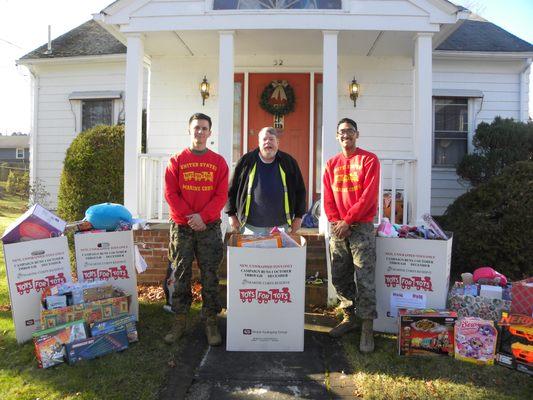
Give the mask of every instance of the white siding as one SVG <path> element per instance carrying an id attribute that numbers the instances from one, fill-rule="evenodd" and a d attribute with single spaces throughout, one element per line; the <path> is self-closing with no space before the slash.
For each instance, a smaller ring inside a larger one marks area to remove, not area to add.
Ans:
<path id="1" fill-rule="evenodd" d="M 433 74 L 433 89 L 465 89 L 482 91 L 484 97 L 482 101 L 474 101 L 473 112 L 469 113 L 473 133 L 480 122 L 491 123 L 496 116 L 520 120 L 520 73 L 523 69 L 523 61 L 501 61 L 485 60 L 481 61 L 469 60 L 456 60 L 434 59 Z M 432 191 L 431 212 L 435 215 L 442 215 L 449 204 L 466 191 L 466 187 L 458 181 L 458 177 L 452 169 L 433 168 L 432 175 Z"/>
<path id="2" fill-rule="evenodd" d="M 124 90 L 124 62 L 90 63 L 80 64 L 69 64 L 39 65 L 38 70 L 40 87 L 39 94 L 39 109 L 37 119 L 37 158 L 36 175 L 42 181 L 50 195 L 50 206 L 55 209 L 57 205 L 57 196 L 65 152 L 76 135 L 75 109 L 68 100 L 70 93 L 77 91 L 116 90 Z"/>

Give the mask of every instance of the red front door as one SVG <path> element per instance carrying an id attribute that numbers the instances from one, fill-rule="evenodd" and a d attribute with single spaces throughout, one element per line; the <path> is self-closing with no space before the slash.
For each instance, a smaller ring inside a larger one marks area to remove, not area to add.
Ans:
<path id="1" fill-rule="evenodd" d="M 248 117 L 248 151 L 255 149 L 258 144 L 257 135 L 262 127 L 274 127 L 274 116 L 261 108 L 260 103 L 261 95 L 267 85 L 276 80 L 285 80 L 294 89 L 295 103 L 294 111 L 284 116 L 284 123 L 283 132 L 280 136 L 280 150 L 288 153 L 297 160 L 308 190 L 309 164 L 309 147 L 310 79 L 310 74 L 273 73 L 250 73 L 249 78 Z"/>

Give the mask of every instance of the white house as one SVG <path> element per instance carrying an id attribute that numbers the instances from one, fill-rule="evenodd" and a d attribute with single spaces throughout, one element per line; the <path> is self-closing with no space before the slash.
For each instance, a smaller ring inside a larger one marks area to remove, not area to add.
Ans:
<path id="1" fill-rule="evenodd" d="M 306 179 L 310 203 L 320 195 L 320 172 L 323 162 L 338 151 L 335 134 L 337 120 L 347 116 L 357 121 L 361 135 L 358 145 L 377 154 L 383 163 L 382 191 L 402 192 L 404 198 L 403 217 L 414 223 L 426 211 L 438 215 L 466 188 L 458 182 L 453 165 L 472 148 L 472 136 L 479 121 L 491 122 L 498 115 L 524 121 L 528 118 L 529 79 L 533 45 L 445 0 L 118 0 L 72 31 L 22 57 L 17 63 L 27 66 L 33 75 L 33 121 L 31 146 L 32 178 L 41 178 L 54 199 L 57 194 L 59 177 L 66 148 L 79 131 L 96 123 L 116 123 L 125 117 L 126 129 L 125 164 L 125 205 L 135 214 L 157 222 L 167 219 L 160 181 L 169 156 L 188 144 L 187 120 L 194 111 L 208 113 L 214 120 L 214 133 L 210 147 L 222 154 L 231 166 L 243 152 L 256 146 L 255 134 L 263 126 L 277 124 L 284 132 L 280 148 L 296 156 Z M 282 81 L 295 110 L 278 120 L 260 107 L 262 94 L 281 96 L 267 87 L 274 81 Z M 141 110 L 147 110 L 147 152 L 141 155 Z M 199 87 L 205 77 L 211 87 L 204 106 Z M 360 90 L 356 102 L 350 97 L 349 85 L 355 78 Z"/>

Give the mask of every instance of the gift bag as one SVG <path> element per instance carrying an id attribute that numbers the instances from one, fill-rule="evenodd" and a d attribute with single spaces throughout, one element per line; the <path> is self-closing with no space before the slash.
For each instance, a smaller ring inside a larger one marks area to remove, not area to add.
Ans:
<path id="1" fill-rule="evenodd" d="M 512 294 L 511 313 L 516 314 L 521 314 L 529 316 L 533 316 L 533 277 L 531 277 L 521 281 L 514 282 L 512 288 Z"/>

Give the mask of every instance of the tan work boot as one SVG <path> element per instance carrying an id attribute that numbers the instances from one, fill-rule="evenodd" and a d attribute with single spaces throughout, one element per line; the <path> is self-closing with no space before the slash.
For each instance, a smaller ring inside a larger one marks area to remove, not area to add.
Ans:
<path id="1" fill-rule="evenodd" d="M 218 346 L 222 344 L 222 339 L 218 327 L 217 320 L 216 316 L 206 317 L 206 325 L 205 330 L 207 338 L 208 344 L 211 346 Z"/>
<path id="2" fill-rule="evenodd" d="M 184 333 L 186 328 L 186 324 L 187 316 L 186 314 L 177 314 L 173 325 L 169 333 L 164 337 L 164 341 L 168 344 L 173 344 L 182 337 Z"/>
<path id="3" fill-rule="evenodd" d="M 354 330 L 356 327 L 355 319 L 355 315 L 353 311 L 349 312 L 343 310 L 344 316 L 343 320 L 336 326 L 330 330 L 329 335 L 330 337 L 337 338 L 349 332 Z"/>
<path id="4" fill-rule="evenodd" d="M 373 319 L 364 319 L 362 323 L 361 335 L 360 340 L 360 351 L 363 353 L 370 353 L 374 351 L 373 325 Z"/>

